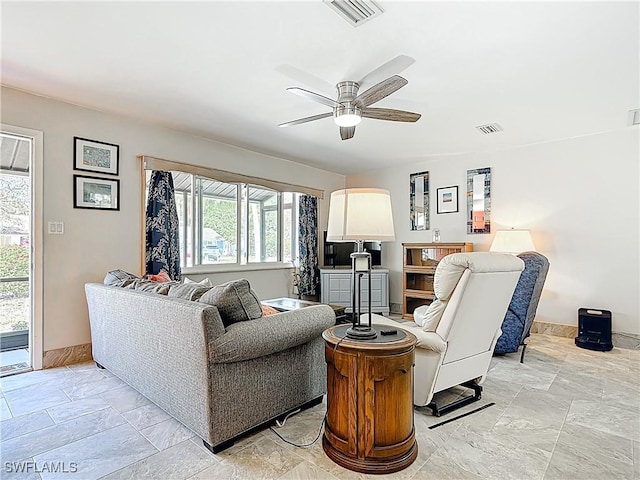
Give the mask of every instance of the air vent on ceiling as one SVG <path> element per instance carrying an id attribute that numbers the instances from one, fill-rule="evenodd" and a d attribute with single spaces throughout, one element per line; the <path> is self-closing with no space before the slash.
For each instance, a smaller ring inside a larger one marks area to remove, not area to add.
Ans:
<path id="1" fill-rule="evenodd" d="M 629 125 L 631 126 L 636 125 L 640 125 L 640 109 L 635 109 L 637 110 L 630 110 L 629 113 Z"/>
<path id="2" fill-rule="evenodd" d="M 349 23 L 355 27 L 383 13 L 382 8 L 370 0 L 323 0 L 325 4 L 334 10 Z"/>
<path id="3" fill-rule="evenodd" d="M 495 133 L 503 131 L 503 129 L 500 125 L 496 123 L 491 123 L 493 124 L 488 124 L 477 126 L 476 127 L 480 132 L 486 135 L 487 134 Z"/>

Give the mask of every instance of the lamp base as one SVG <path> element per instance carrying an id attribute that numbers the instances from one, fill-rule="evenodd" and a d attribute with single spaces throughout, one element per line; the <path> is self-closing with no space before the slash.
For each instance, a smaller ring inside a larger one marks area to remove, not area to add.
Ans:
<path id="1" fill-rule="evenodd" d="M 369 326 L 363 325 L 354 325 L 346 331 L 345 337 L 352 339 L 364 340 L 373 339 L 377 337 L 377 332 Z"/>

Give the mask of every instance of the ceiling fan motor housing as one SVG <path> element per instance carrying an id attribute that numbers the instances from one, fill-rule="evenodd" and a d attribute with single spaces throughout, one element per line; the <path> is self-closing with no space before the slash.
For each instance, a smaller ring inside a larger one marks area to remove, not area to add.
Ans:
<path id="1" fill-rule="evenodd" d="M 351 81 L 344 81 L 337 84 L 336 86 L 338 94 L 338 103 L 344 103 L 353 101 L 356 97 L 360 86 L 357 82 Z"/>
<path id="2" fill-rule="evenodd" d="M 337 125 L 347 127 L 356 125 L 360 123 L 362 111 L 351 102 L 356 98 L 360 86 L 357 82 L 351 81 L 343 81 L 336 85 L 338 96 L 337 102 L 343 105 L 334 107 L 334 118 Z"/>

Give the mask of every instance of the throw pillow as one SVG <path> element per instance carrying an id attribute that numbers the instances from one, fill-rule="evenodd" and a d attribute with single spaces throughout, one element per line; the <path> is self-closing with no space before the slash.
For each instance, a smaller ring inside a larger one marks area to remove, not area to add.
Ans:
<path id="1" fill-rule="evenodd" d="M 269 306 L 270 305 L 261 304 L 262 313 L 262 317 L 274 314 L 281 313 L 273 307 Z"/>
<path id="2" fill-rule="evenodd" d="M 161 269 L 159 273 L 154 275 L 155 274 L 148 274 L 146 277 L 147 280 L 150 280 L 156 282 L 169 282 L 172 280 L 171 279 L 166 271 L 167 270 Z"/>
<path id="3" fill-rule="evenodd" d="M 108 271 L 102 283 L 106 285 L 117 286 L 125 286 L 124 283 L 128 281 L 130 283 L 139 277 L 120 269 L 116 269 L 118 270 Z"/>
<path id="4" fill-rule="evenodd" d="M 414 322 L 421 327 L 423 326 L 424 322 L 424 315 L 428 308 L 428 305 L 421 305 L 423 306 L 416 307 L 414 310 L 413 314 Z"/>
<path id="5" fill-rule="evenodd" d="M 207 292 L 211 287 L 206 286 L 199 283 L 192 282 L 183 284 L 173 285 L 170 288 L 168 294 L 169 297 L 175 297 L 184 299 L 192 301 L 197 301 L 201 298 L 203 294 Z"/>
<path id="6" fill-rule="evenodd" d="M 215 286 L 206 292 L 198 301 L 216 306 L 219 312 L 224 325 L 227 326 L 233 323 L 260 318 L 262 314 L 261 304 L 257 296 L 246 279 L 240 279 Z"/>
<path id="7" fill-rule="evenodd" d="M 130 284 L 125 287 L 127 288 L 142 291 L 157 293 L 163 295 L 167 295 L 169 291 L 171 286 L 177 284 L 176 282 L 157 282 L 145 279 L 136 279 Z"/>
<path id="8" fill-rule="evenodd" d="M 446 308 L 447 302 L 436 299 L 429 305 L 417 307 L 414 311 L 414 319 L 415 323 L 421 326 L 423 331 L 428 332 L 432 332 L 436 330 L 445 308 Z"/>
<path id="9" fill-rule="evenodd" d="M 197 284 L 202 285 L 208 287 L 212 287 L 213 285 L 208 277 L 198 282 L 195 281 L 188 278 L 189 277 L 184 277 L 184 284 Z"/>

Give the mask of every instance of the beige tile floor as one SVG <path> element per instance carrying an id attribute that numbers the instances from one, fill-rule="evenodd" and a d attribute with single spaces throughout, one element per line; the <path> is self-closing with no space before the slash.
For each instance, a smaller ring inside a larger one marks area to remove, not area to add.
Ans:
<path id="1" fill-rule="evenodd" d="M 384 476 L 366 476 L 339 467 L 325 456 L 319 441 L 307 449 L 290 446 L 267 429 L 254 434 L 215 456 L 206 450 L 192 432 L 108 372 L 96 369 L 94 364 L 83 364 L 0 378 L 0 437 L 1 477 L 9 479 L 200 479 L 354 479 L 377 478 L 418 479 L 640 479 L 640 351 L 619 349 L 603 353 L 576 348 L 571 339 L 534 334 L 523 365 L 516 354 L 493 358 L 482 400 L 442 418 L 431 417 L 429 409 L 415 409 L 415 422 L 419 453 L 417 460 L 404 471 Z M 323 404 L 290 418 L 278 433 L 296 443 L 310 443 L 319 431 L 325 408 Z M 491 402 L 496 405 L 432 430 L 428 426 Z M 29 472 L 15 473 L 20 465 Z"/>

